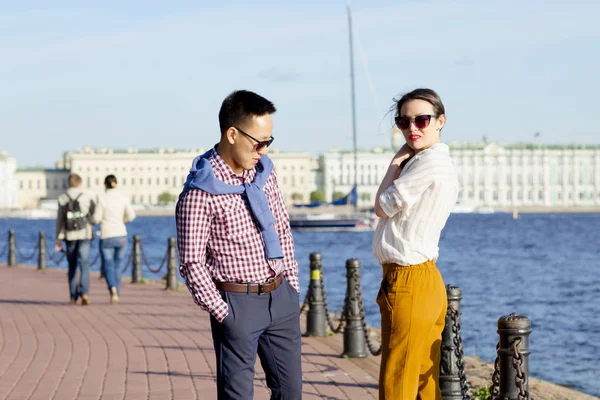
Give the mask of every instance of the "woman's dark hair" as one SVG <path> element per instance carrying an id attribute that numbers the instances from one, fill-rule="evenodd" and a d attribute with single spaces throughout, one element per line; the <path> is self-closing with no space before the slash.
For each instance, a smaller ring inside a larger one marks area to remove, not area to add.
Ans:
<path id="1" fill-rule="evenodd" d="M 109 175 L 105 177 L 104 184 L 107 189 L 110 188 L 115 188 L 117 184 L 117 180 L 115 176 L 113 175 Z"/>
<path id="2" fill-rule="evenodd" d="M 224 99 L 219 112 L 219 123 L 222 136 L 231 127 L 243 125 L 253 116 L 261 116 L 275 113 L 276 109 L 273 103 L 265 98 L 253 92 L 244 90 L 239 90 L 233 92 Z"/>
<path id="3" fill-rule="evenodd" d="M 438 116 L 444 114 L 445 114 L 445 108 L 440 97 L 434 90 L 426 88 L 419 88 L 405 94 L 398 100 L 394 99 L 396 103 L 392 108 L 395 109 L 395 118 L 401 117 L 401 110 L 403 105 L 408 102 L 414 100 L 421 100 L 429 102 L 433 106 L 435 114 Z"/>

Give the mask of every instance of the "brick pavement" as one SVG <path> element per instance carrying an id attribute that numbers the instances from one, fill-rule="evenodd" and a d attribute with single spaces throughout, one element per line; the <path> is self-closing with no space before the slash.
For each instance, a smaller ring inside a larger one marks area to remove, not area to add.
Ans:
<path id="1" fill-rule="evenodd" d="M 53 269 L 39 271 L 29 266 L 8 267 L 0 263 L 0 279 L 2 286 L 0 293 L 0 399 L 58 399 L 216 399 L 215 376 L 215 362 L 208 316 L 193 303 L 188 292 L 169 292 L 154 284 L 140 285 L 123 284 L 120 304 L 111 306 L 104 281 L 91 274 L 91 306 L 69 305 L 66 271 Z M 376 399 L 379 357 L 368 357 L 364 359 L 342 359 L 342 334 L 327 338 L 303 338 L 303 399 Z M 269 399 L 262 369 L 257 361 L 255 383 L 255 399 Z"/>

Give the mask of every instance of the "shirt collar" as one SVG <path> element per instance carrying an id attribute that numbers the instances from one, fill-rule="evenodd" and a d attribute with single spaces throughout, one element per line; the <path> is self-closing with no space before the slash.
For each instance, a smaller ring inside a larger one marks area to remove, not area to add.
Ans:
<path id="1" fill-rule="evenodd" d="M 232 182 L 239 183 L 241 178 L 245 182 L 252 182 L 256 174 L 256 167 L 251 170 L 244 170 L 241 175 L 235 174 L 231 168 L 219 154 L 216 150 L 216 144 L 209 157 L 214 172 L 216 177 L 227 183 Z"/>
<path id="2" fill-rule="evenodd" d="M 425 154 L 430 153 L 444 153 L 449 154 L 449 146 L 443 143 L 437 143 L 415 155 L 414 159 L 419 159 L 423 157 Z"/>

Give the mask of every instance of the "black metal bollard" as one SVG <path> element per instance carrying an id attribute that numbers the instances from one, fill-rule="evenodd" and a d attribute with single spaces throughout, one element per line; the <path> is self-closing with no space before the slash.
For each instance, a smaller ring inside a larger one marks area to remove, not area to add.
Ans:
<path id="1" fill-rule="evenodd" d="M 528 337 L 531 332 L 531 321 L 526 317 L 513 313 L 509 315 L 501 317 L 498 321 L 499 347 L 497 351 L 499 362 L 499 391 L 498 396 L 494 399 L 501 400 L 514 400 L 524 398 L 529 398 L 528 387 L 528 359 L 530 352 L 528 341 Z"/>
<path id="2" fill-rule="evenodd" d="M 167 276 L 167 283 L 165 289 L 172 290 L 177 290 L 177 277 L 176 254 L 176 239 L 173 237 L 168 237 L 168 253 Z"/>
<path id="3" fill-rule="evenodd" d="M 323 337 L 327 335 L 327 327 L 325 307 L 323 301 L 323 290 L 321 276 L 322 272 L 321 257 L 320 253 L 315 252 L 310 254 L 310 265 L 311 273 L 308 297 L 309 301 L 309 308 L 307 312 L 307 330 L 305 334 L 307 336 L 318 336 Z"/>
<path id="4" fill-rule="evenodd" d="M 456 346 L 454 342 L 455 334 L 452 329 L 453 324 L 451 308 L 457 311 L 457 320 L 460 321 L 460 302 L 462 298 L 462 292 L 460 288 L 450 285 L 446 285 L 446 290 L 448 302 L 448 311 L 445 318 L 445 326 L 442 335 L 440 370 L 440 376 L 439 381 L 443 400 L 463 400 L 457 363 Z"/>
<path id="5" fill-rule="evenodd" d="M 38 261 L 38 270 L 45 270 L 46 268 L 46 249 L 45 236 L 45 232 L 41 231 L 39 233 L 39 241 L 38 248 L 39 246 Z"/>
<path id="6" fill-rule="evenodd" d="M 346 294 L 348 301 L 344 310 L 346 324 L 344 328 L 344 338 L 343 342 L 344 348 L 342 355 L 345 358 L 357 358 L 366 357 L 368 354 L 366 350 L 366 341 L 361 317 L 362 297 L 360 291 L 360 262 L 356 259 L 349 259 L 346 261 L 347 281 L 347 290 Z"/>
<path id="7" fill-rule="evenodd" d="M 13 229 L 9 230 L 8 245 L 8 266 L 15 266 L 17 265 L 16 260 L 16 244 L 15 233 Z"/>
<path id="8" fill-rule="evenodd" d="M 133 239 L 133 246 L 132 253 L 133 251 L 131 283 L 141 283 L 142 279 L 141 256 L 141 240 L 139 235 L 134 235 Z"/>

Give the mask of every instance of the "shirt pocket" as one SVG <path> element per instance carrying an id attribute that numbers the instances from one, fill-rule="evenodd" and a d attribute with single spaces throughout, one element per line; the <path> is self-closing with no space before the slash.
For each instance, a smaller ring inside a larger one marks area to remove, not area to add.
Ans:
<path id="1" fill-rule="evenodd" d="M 242 198 L 241 196 L 235 196 L 235 198 L 223 205 L 223 211 L 222 216 L 227 236 L 231 238 L 237 238 L 241 236 L 247 235 L 256 229 L 252 216 L 248 207 L 249 207 Z"/>

